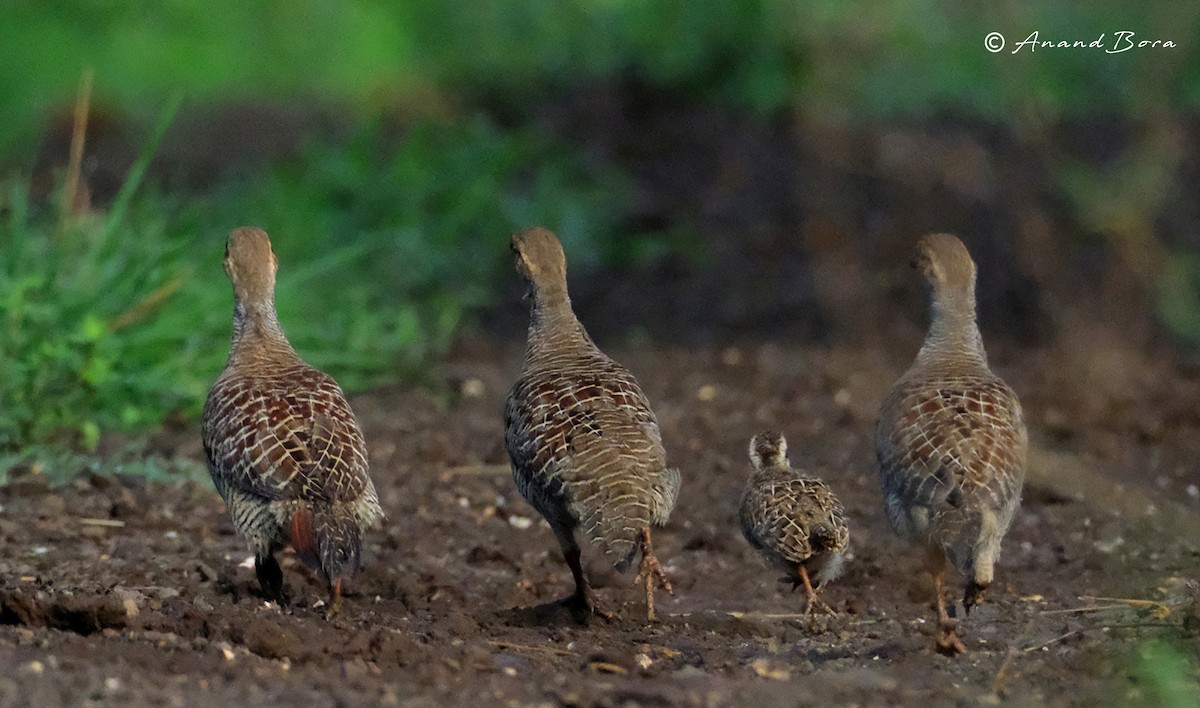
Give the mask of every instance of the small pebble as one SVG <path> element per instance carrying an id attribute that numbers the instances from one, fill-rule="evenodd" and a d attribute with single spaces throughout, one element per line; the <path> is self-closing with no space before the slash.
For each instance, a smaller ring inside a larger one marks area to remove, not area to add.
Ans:
<path id="1" fill-rule="evenodd" d="M 464 397 L 471 398 L 481 398 L 486 392 L 486 387 L 482 380 L 475 378 L 470 378 L 462 383 L 461 392 Z"/>

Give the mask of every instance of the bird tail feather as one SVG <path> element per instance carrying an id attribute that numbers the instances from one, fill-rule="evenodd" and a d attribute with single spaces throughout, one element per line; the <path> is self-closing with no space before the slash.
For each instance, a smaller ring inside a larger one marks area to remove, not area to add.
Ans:
<path id="1" fill-rule="evenodd" d="M 623 573 L 627 571 L 640 548 L 639 541 L 640 530 L 650 525 L 649 515 L 645 505 L 631 500 L 627 502 L 610 503 L 603 508 L 595 509 L 581 520 L 581 524 L 593 544 L 602 549 L 618 571 Z"/>
<path id="2" fill-rule="evenodd" d="M 358 572 L 361 560 L 361 531 L 355 519 L 347 515 L 337 513 L 335 509 L 313 509 L 302 507 L 293 513 L 290 523 L 290 540 L 293 548 L 303 563 L 310 567 L 321 571 L 331 586 L 340 578 L 347 585 Z"/>

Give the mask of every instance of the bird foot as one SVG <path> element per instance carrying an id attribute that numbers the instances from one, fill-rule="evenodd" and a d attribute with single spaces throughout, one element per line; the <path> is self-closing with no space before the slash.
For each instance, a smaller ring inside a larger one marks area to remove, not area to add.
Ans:
<path id="1" fill-rule="evenodd" d="M 935 647 L 938 653 L 948 656 L 955 656 L 969 652 L 957 634 L 957 623 L 952 620 L 940 622 L 935 642 Z"/>
<path id="2" fill-rule="evenodd" d="M 652 553 L 643 552 L 639 570 L 633 581 L 633 585 L 643 585 L 645 589 L 648 621 L 655 621 L 657 617 L 655 610 L 653 593 L 656 586 L 666 591 L 673 596 L 673 587 L 657 559 Z"/>
<path id="3" fill-rule="evenodd" d="M 839 613 L 828 604 L 822 600 L 814 593 L 808 599 L 804 612 L 805 617 L 813 616 L 818 609 L 821 613 L 835 616 Z"/>
<path id="4" fill-rule="evenodd" d="M 807 600 L 803 615 L 805 617 L 811 617 L 817 609 L 823 613 L 835 616 L 839 613 L 829 605 L 819 598 L 817 591 L 810 582 L 806 570 L 801 568 L 794 574 L 779 578 L 781 582 L 792 583 L 792 593 L 802 587 L 806 590 Z"/>
<path id="5" fill-rule="evenodd" d="M 581 621 L 585 621 L 588 616 L 595 616 L 607 622 L 613 621 L 615 615 L 604 607 L 589 587 L 585 587 L 581 592 L 577 592 L 563 599 L 560 603 L 572 612 Z"/>
<path id="6" fill-rule="evenodd" d="M 665 590 L 670 594 L 673 594 L 673 588 L 670 582 L 656 557 L 652 555 L 643 556 L 642 562 L 639 567 L 639 571 L 634 580 L 635 585 L 644 583 L 648 585 L 652 583 Z"/>
<path id="7" fill-rule="evenodd" d="M 339 577 L 331 587 L 330 594 L 330 600 L 325 615 L 326 621 L 336 619 L 341 613 L 342 609 L 342 582 Z"/>

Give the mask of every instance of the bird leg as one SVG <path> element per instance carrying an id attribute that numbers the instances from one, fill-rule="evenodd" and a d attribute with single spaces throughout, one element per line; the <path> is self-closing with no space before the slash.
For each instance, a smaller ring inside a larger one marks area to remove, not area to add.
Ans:
<path id="1" fill-rule="evenodd" d="M 595 615 L 607 621 L 613 620 L 613 614 L 604 608 L 596 597 L 584 573 L 581 563 L 581 552 L 578 546 L 572 541 L 568 544 L 564 544 L 564 557 L 571 570 L 576 586 L 575 593 L 563 600 L 563 604 L 568 607 L 580 611 L 585 614 Z"/>
<path id="2" fill-rule="evenodd" d="M 673 588 L 656 557 L 654 556 L 651 545 L 651 533 L 649 527 L 643 527 L 640 534 L 641 560 L 638 573 L 634 580 L 634 584 L 644 584 L 647 612 L 647 621 L 654 621 L 656 617 L 654 602 L 654 590 L 655 584 L 666 590 L 669 594 L 673 594 Z"/>
<path id="3" fill-rule="evenodd" d="M 986 584 L 981 584 L 971 580 L 967 585 L 963 601 L 965 611 L 969 615 L 971 610 L 974 606 L 983 602 L 986 591 L 990 585 Z"/>
<path id="4" fill-rule="evenodd" d="M 269 599 L 283 605 L 286 601 L 283 590 L 283 576 L 281 568 L 271 552 L 263 554 L 255 554 L 255 570 L 263 594 Z"/>
<path id="5" fill-rule="evenodd" d="M 817 593 L 810 580 L 806 567 L 802 564 L 799 564 L 795 572 L 795 576 L 787 579 L 793 583 L 793 591 L 802 586 L 804 587 L 807 595 L 807 599 L 804 616 L 809 616 L 813 613 L 814 608 L 818 608 L 831 615 L 837 615 L 836 611 L 826 603 L 818 597 Z"/>
<path id="6" fill-rule="evenodd" d="M 327 620 L 333 619 L 339 615 L 342 607 L 343 589 L 343 581 L 341 577 L 337 577 L 330 585 L 330 595 L 329 606 L 325 616 Z"/>
<path id="7" fill-rule="evenodd" d="M 933 579 L 938 617 L 938 633 L 936 639 L 936 651 L 948 656 L 953 656 L 969 651 L 957 635 L 957 622 L 950 615 L 947 609 L 944 590 L 944 580 L 946 564 L 945 557 L 938 551 L 936 554 L 931 554 L 929 571 Z"/>

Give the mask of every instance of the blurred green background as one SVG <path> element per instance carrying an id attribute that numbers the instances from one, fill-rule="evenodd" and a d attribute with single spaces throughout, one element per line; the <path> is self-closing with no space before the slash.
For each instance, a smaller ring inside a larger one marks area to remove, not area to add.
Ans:
<path id="1" fill-rule="evenodd" d="M 261 225 L 272 234 L 281 262 L 278 303 L 285 328 L 301 354 L 354 390 L 423 376 L 464 330 L 518 340 L 525 327 L 505 239 L 516 228 L 539 223 L 558 231 L 569 251 L 575 300 L 592 331 L 670 344 L 711 345 L 754 336 L 863 342 L 911 315 L 917 294 L 896 270 L 921 232 L 937 229 L 961 233 L 981 264 L 980 305 L 988 335 L 1023 346 L 1046 346 L 1062 335 L 1064 320 L 1104 322 L 1136 346 L 1168 346 L 1191 357 L 1200 343 L 1200 12 L 1194 2 L 994 3 L 988 8 L 933 2 L 542 0 L 295 2 L 18 0 L 5 4 L 0 39 L 0 453 L 18 455 L 43 445 L 89 450 L 109 431 L 139 432 L 169 422 L 189 426 L 227 353 L 231 297 L 220 263 L 225 235 L 239 224 Z M 1116 43 L 1119 30 L 1178 45 L 1110 53 L 1095 49 L 1011 49 L 1036 30 L 1040 39 Z M 73 114 L 86 75 L 91 79 L 79 189 L 68 195 Z M 1005 35 L 1006 49 L 989 53 L 983 39 L 993 30 Z"/>

